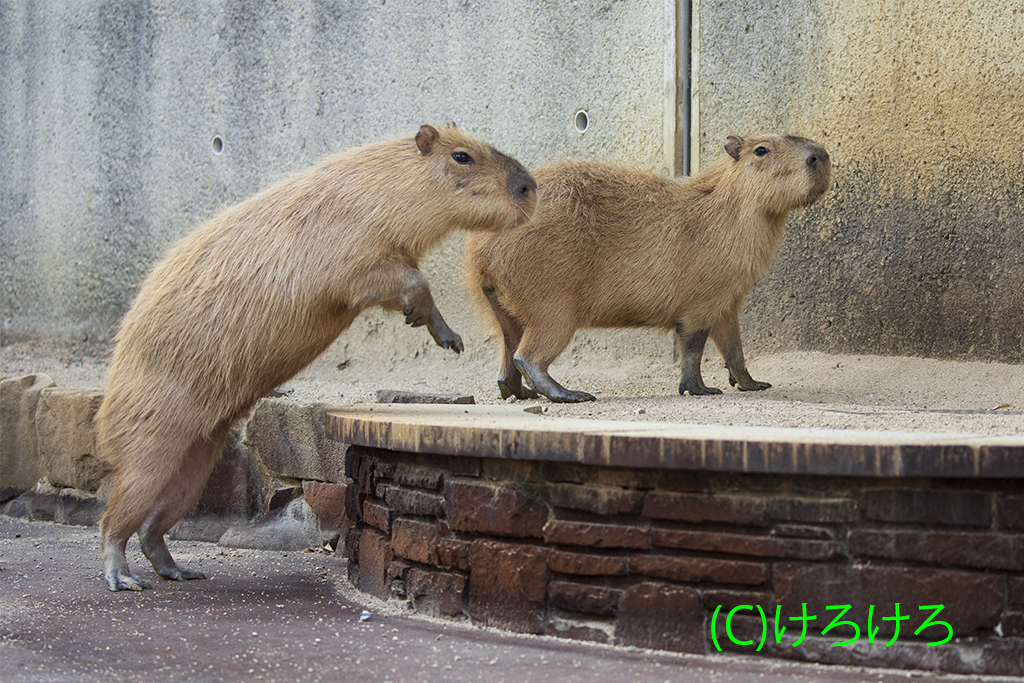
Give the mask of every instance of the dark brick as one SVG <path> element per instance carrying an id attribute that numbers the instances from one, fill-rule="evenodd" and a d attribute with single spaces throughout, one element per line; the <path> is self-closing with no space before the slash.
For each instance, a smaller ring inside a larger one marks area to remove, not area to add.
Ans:
<path id="1" fill-rule="evenodd" d="M 918 562 L 943 566 L 955 566 L 1013 571 L 1024 571 L 1024 537 L 1017 535 L 985 533 L 951 533 L 912 531 L 887 531 L 855 530 L 849 534 L 850 554 L 871 557 Z"/>
<path id="2" fill-rule="evenodd" d="M 648 528 L 617 524 L 602 524 L 556 520 L 551 520 L 544 527 L 544 539 L 546 543 L 598 548 L 646 549 L 650 547 Z"/>
<path id="3" fill-rule="evenodd" d="M 463 614 L 463 596 L 465 588 L 465 577 L 454 573 L 426 571 L 417 568 L 409 569 L 406 580 L 408 596 L 412 601 L 416 611 L 433 617 L 456 616 Z"/>
<path id="4" fill-rule="evenodd" d="M 771 530 L 772 535 L 783 537 L 798 538 L 813 540 L 824 540 L 829 541 L 835 539 L 835 534 L 831 529 L 820 527 L 804 525 L 788 524 L 777 524 Z"/>
<path id="5" fill-rule="evenodd" d="M 772 566 L 773 586 L 776 598 L 786 619 L 801 615 L 802 603 L 807 603 L 807 613 L 817 615 L 822 619 L 838 612 L 825 610 L 826 606 L 853 605 L 846 618 L 864 627 L 868 620 L 869 606 L 875 605 L 873 627 L 880 627 L 883 635 L 893 634 L 893 621 L 881 621 L 882 617 L 894 616 L 894 603 L 900 603 L 900 613 L 911 617 L 900 626 L 901 633 L 913 633 L 931 612 L 919 610 L 921 606 L 940 604 L 946 606 L 936 619 L 950 623 L 956 635 L 965 635 L 980 629 L 990 629 L 996 626 L 1005 601 L 1006 583 L 1002 576 L 983 573 L 913 567 L 881 567 L 835 564 L 778 563 Z M 927 638 L 933 634 L 925 633 L 921 636 Z M 827 622 L 816 627 L 824 628 Z"/>
<path id="6" fill-rule="evenodd" d="M 384 499 L 394 515 L 400 515 L 404 514 L 437 517 L 443 515 L 443 499 L 440 495 L 391 485 L 382 485 L 382 491 Z"/>
<path id="7" fill-rule="evenodd" d="M 361 534 L 359 540 L 359 588 L 364 591 L 374 596 L 385 600 L 390 597 L 390 590 L 386 580 L 386 571 L 393 559 L 393 554 L 387 538 L 376 530 L 367 528 Z"/>
<path id="8" fill-rule="evenodd" d="M 302 488 L 305 500 L 318 518 L 322 529 L 336 529 L 340 528 L 345 519 L 346 486 L 341 484 L 326 483 L 311 481 L 304 481 Z"/>
<path id="9" fill-rule="evenodd" d="M 1024 636 L 1024 612 L 1018 611 L 1008 611 L 1003 613 L 1001 617 L 998 631 L 1002 637 L 1017 637 Z"/>
<path id="10" fill-rule="evenodd" d="M 471 553 L 472 572 L 470 578 L 468 606 L 470 619 L 475 623 L 525 633 L 541 634 L 544 630 L 546 611 L 547 550 L 540 547 L 479 539 L 473 542 Z"/>
<path id="11" fill-rule="evenodd" d="M 467 572 L 470 570 L 471 542 L 449 538 L 442 537 L 438 539 L 437 554 L 437 566 L 450 569 L 454 569 Z"/>
<path id="12" fill-rule="evenodd" d="M 745 561 L 717 559 L 713 558 L 635 554 L 630 557 L 630 569 L 632 573 L 653 577 L 683 582 L 710 582 L 726 584 L 761 585 L 767 580 L 767 568 L 765 564 Z"/>
<path id="13" fill-rule="evenodd" d="M 350 566 L 357 566 L 359 555 L 359 540 L 361 535 L 361 531 L 358 527 L 352 526 L 344 535 L 344 550 L 346 559 Z"/>
<path id="14" fill-rule="evenodd" d="M 643 583 L 627 589 L 621 600 L 615 633 L 615 643 L 621 645 L 701 654 L 705 653 L 703 628 L 704 612 L 696 589 L 657 583 Z"/>
<path id="15" fill-rule="evenodd" d="M 1024 496 L 1015 496 L 1007 495 L 999 497 L 997 506 L 998 510 L 998 522 L 1000 528 L 1018 531 L 1024 531 Z"/>
<path id="16" fill-rule="evenodd" d="M 548 566 L 553 572 L 576 575 L 589 576 L 623 576 L 629 573 L 629 561 L 627 557 L 621 556 L 610 556 L 559 551 L 551 551 L 548 557 Z"/>
<path id="17" fill-rule="evenodd" d="M 779 498 L 741 494 L 692 494 L 656 491 L 646 494 L 642 514 L 648 518 L 699 523 L 725 523 L 752 526 L 767 526 L 774 521 L 810 523 L 849 523 L 856 519 L 856 502 L 848 499 L 824 499 L 785 497 Z"/>
<path id="18" fill-rule="evenodd" d="M 387 507 L 380 502 L 372 499 L 366 499 L 363 504 L 361 517 L 364 523 L 377 529 L 385 533 L 390 533 L 391 527 L 391 517 L 390 512 Z"/>
<path id="19" fill-rule="evenodd" d="M 397 463 L 389 476 L 394 483 L 404 486 L 439 491 L 444 470 L 402 463 Z"/>
<path id="20" fill-rule="evenodd" d="M 348 519 L 356 523 L 363 521 L 362 514 L 366 496 L 362 491 L 358 481 L 346 487 L 345 496 L 345 514 Z"/>
<path id="21" fill-rule="evenodd" d="M 1024 607 L 1024 577 L 1020 576 L 1010 576 L 1008 579 L 1008 600 L 1010 605 L 1019 606 Z"/>
<path id="22" fill-rule="evenodd" d="M 393 551 L 397 556 L 416 562 L 424 564 L 437 564 L 438 557 L 437 553 L 438 537 L 437 529 L 435 524 L 405 519 L 396 519 L 392 526 L 391 543 Z"/>
<path id="23" fill-rule="evenodd" d="M 554 507 L 583 511 L 601 515 L 629 515 L 640 514 L 644 492 L 619 488 L 598 486 L 584 486 L 564 484 L 552 484 L 548 489 L 549 500 Z"/>
<path id="24" fill-rule="evenodd" d="M 616 614 L 623 591 L 622 590 L 562 581 L 551 581 L 547 587 L 548 598 L 555 606 L 572 611 L 598 615 L 610 616 Z"/>
<path id="25" fill-rule="evenodd" d="M 758 536 L 742 534 L 653 528 L 650 533 L 654 546 L 753 556 L 813 560 L 825 560 L 842 556 L 843 549 L 840 543 L 811 541 L 769 536 Z"/>
<path id="26" fill-rule="evenodd" d="M 702 589 L 701 594 L 701 603 L 706 611 L 711 614 L 718 608 L 728 611 L 738 606 L 745 605 L 755 606 L 759 604 L 767 614 L 774 609 L 774 597 L 771 593 L 730 589 Z"/>
<path id="27" fill-rule="evenodd" d="M 868 491 L 865 495 L 865 514 L 869 519 L 887 522 L 932 524 L 981 527 L 990 527 L 992 522 L 990 494 L 979 492 L 945 491 L 912 489 L 883 489 Z"/>
<path id="28" fill-rule="evenodd" d="M 447 481 L 444 486 L 445 508 L 448 523 L 453 530 L 516 537 L 543 538 L 543 528 L 548 519 L 549 511 L 546 505 L 532 488 L 525 486 L 507 486 Z"/>

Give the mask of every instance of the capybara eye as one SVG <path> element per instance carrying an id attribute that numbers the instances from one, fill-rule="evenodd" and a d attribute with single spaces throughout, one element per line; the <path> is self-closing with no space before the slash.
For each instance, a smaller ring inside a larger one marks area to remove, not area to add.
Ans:
<path id="1" fill-rule="evenodd" d="M 755 156 L 759 157 L 763 157 L 767 155 L 770 151 L 767 147 L 761 146 L 755 148 L 754 152 Z"/>
<path id="2" fill-rule="evenodd" d="M 452 154 L 452 158 L 459 164 L 467 165 L 474 164 L 475 162 L 472 156 L 468 153 L 464 151 L 457 151 Z"/>

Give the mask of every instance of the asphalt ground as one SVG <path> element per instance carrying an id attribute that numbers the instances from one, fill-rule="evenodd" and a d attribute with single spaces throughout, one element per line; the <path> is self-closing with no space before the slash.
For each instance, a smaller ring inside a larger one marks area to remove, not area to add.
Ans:
<path id="1" fill-rule="evenodd" d="M 488 683 L 548 681 L 563 683 L 743 683 L 754 682 L 889 683 L 897 681 L 1008 681 L 1016 679 L 965 677 L 914 672 L 813 665 L 747 657 L 697 656 L 588 644 L 546 637 L 526 636 L 412 615 L 354 592 L 346 580 L 345 559 L 325 553 L 234 550 L 207 543 L 172 541 L 169 546 L 179 562 L 204 572 L 209 579 L 178 584 L 156 578 L 134 542 L 128 546 L 130 566 L 155 587 L 144 592 L 108 592 L 101 578 L 97 529 L 27 521 L 0 515 L 0 680 L 4 682 L 221 681 L 271 682 L 330 681 L 417 683 L 484 681 Z"/>

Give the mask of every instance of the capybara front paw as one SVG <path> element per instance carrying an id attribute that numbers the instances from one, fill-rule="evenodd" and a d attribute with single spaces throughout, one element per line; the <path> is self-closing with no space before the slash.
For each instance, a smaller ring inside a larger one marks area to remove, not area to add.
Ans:
<path id="1" fill-rule="evenodd" d="M 174 566 L 174 567 L 163 569 L 158 571 L 159 575 L 165 579 L 177 581 L 202 580 L 206 579 L 205 575 L 201 572 Z"/>
<path id="2" fill-rule="evenodd" d="M 571 390 L 564 390 L 564 392 L 554 392 L 548 397 L 552 402 L 565 403 L 576 403 L 592 401 L 596 401 L 596 397 L 586 392 Z"/>
<path id="3" fill-rule="evenodd" d="M 773 385 L 769 383 L 752 380 L 747 383 L 738 383 L 737 389 L 741 391 L 761 391 L 769 388 Z"/>
<path id="4" fill-rule="evenodd" d="M 139 591 L 150 588 L 150 585 L 139 577 L 125 572 L 117 571 L 106 574 L 105 578 L 109 589 L 115 592 L 124 590 Z"/>
<path id="5" fill-rule="evenodd" d="M 518 389 L 510 383 L 500 380 L 497 381 L 500 393 L 502 399 L 507 399 L 514 395 L 518 400 L 539 398 L 540 394 L 519 384 Z"/>

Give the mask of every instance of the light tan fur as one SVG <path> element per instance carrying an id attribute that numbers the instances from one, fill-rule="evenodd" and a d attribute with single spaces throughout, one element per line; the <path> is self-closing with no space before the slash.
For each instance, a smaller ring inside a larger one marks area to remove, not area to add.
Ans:
<path id="1" fill-rule="evenodd" d="M 194 504 L 222 450 L 230 428 L 274 387 L 291 377 L 324 351 L 364 309 L 377 305 L 402 310 L 412 326 L 426 325 L 438 345 L 461 352 L 461 338 L 449 329 L 435 307 L 426 280 L 417 267 L 422 256 L 452 230 L 502 230 L 528 221 L 536 206 L 535 182 L 521 164 L 452 127 L 422 127 L 417 135 L 352 149 L 335 155 L 222 212 L 187 236 L 149 274 L 120 326 L 105 393 L 97 418 L 101 453 L 116 466 L 115 488 L 101 523 L 105 577 L 111 590 L 142 589 L 148 584 L 129 573 L 124 551 L 126 542 L 137 530 L 145 553 L 159 575 L 172 579 L 202 578 L 199 574 L 176 566 L 162 537 Z"/>
<path id="2" fill-rule="evenodd" d="M 824 149 L 807 139 L 766 134 L 746 140 L 730 136 L 726 154 L 693 178 L 672 179 L 645 170 L 599 161 L 562 160 L 534 169 L 541 195 L 536 221 L 520 230 L 504 234 L 478 234 L 468 238 L 465 258 L 470 289 L 484 315 L 497 323 L 505 341 L 498 383 L 503 396 L 531 397 L 537 394 L 522 386 L 522 377 L 538 392 L 555 401 L 595 400 L 589 393 L 567 390 L 551 378 L 547 370 L 580 328 L 637 327 L 675 328 L 683 348 L 683 369 L 680 393 L 720 393 L 703 385 L 699 362 L 709 333 L 727 361 L 731 382 L 748 391 L 771 386 L 752 380 L 746 370 L 739 335 L 738 315 L 745 295 L 772 262 L 790 210 L 811 205 L 828 187 L 831 163 Z"/>

